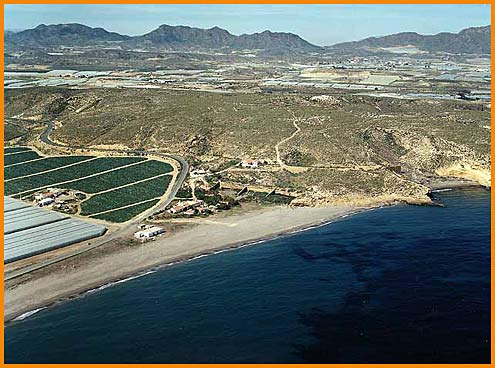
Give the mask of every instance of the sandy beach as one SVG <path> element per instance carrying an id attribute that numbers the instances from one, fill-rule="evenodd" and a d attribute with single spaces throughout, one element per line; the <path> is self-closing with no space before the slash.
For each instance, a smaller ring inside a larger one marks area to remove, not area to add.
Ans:
<path id="1" fill-rule="evenodd" d="M 285 206 L 262 209 L 215 219 L 203 221 L 202 223 L 149 243 L 139 246 L 125 248 L 122 251 L 91 258 L 81 267 L 60 269 L 55 272 L 45 274 L 5 290 L 5 320 L 11 320 L 25 313 L 83 293 L 88 290 L 137 274 L 158 266 L 174 263 L 259 241 L 335 220 L 343 216 L 362 211 L 367 208 L 344 206 L 309 208 L 294 208 Z"/>

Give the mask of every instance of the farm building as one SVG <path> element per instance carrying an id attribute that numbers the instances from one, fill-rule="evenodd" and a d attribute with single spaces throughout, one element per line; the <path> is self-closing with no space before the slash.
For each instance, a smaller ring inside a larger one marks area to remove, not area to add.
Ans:
<path id="1" fill-rule="evenodd" d="M 209 171 L 207 171 L 203 169 L 199 168 L 200 169 L 194 169 L 190 171 L 190 176 L 193 178 L 200 177 L 209 174 Z"/>
<path id="2" fill-rule="evenodd" d="M 65 215 L 37 207 L 30 206 L 26 203 L 10 198 L 4 197 L 4 264 L 22 259 L 80 242 L 103 235 L 106 231 L 105 227 L 100 225 L 94 224 Z"/>
<path id="3" fill-rule="evenodd" d="M 256 168 L 264 164 L 265 164 L 265 162 L 264 160 L 256 159 L 245 159 L 241 161 L 241 167 L 246 168 Z"/>
<path id="4" fill-rule="evenodd" d="M 165 232 L 165 231 L 162 227 L 153 226 L 139 231 L 135 233 L 134 232 L 134 237 L 138 239 L 150 239 L 155 237 Z"/>
<path id="5" fill-rule="evenodd" d="M 188 210 L 197 208 L 198 207 L 204 204 L 204 200 L 189 200 L 191 201 L 187 201 L 179 202 L 168 210 L 169 213 L 174 214 L 182 213 Z"/>
<path id="6" fill-rule="evenodd" d="M 37 202 L 38 206 L 43 207 L 43 206 L 47 206 L 53 203 L 54 203 L 54 199 L 49 197 L 47 198 L 45 198 Z"/>

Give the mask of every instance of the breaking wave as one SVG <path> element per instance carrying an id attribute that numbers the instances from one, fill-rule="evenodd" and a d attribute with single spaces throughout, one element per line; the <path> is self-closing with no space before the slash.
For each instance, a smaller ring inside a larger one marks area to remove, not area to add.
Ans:
<path id="1" fill-rule="evenodd" d="M 46 307 L 41 307 L 43 308 L 38 308 L 24 313 L 20 315 L 13 319 L 13 321 L 21 321 L 28 317 L 29 317 L 35 314 L 44 309 L 46 309 Z"/>

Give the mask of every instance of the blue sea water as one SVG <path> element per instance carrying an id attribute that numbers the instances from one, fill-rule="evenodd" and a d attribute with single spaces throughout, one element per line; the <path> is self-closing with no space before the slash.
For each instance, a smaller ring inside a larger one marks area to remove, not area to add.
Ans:
<path id="1" fill-rule="evenodd" d="M 10 323 L 5 327 L 5 359 L 8 363 L 312 363 L 488 363 L 490 359 L 490 191 L 477 189 L 437 193 L 438 198 L 446 207 L 395 206 L 358 214 L 320 227 L 256 245 L 214 255 L 160 269 L 155 272 L 43 310 L 21 321 Z"/>

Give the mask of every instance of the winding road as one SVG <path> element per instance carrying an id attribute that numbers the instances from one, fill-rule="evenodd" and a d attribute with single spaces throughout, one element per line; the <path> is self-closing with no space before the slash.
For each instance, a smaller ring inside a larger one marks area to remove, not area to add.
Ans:
<path id="1" fill-rule="evenodd" d="M 301 130 L 301 129 L 297 124 L 298 119 L 292 111 L 293 117 L 293 124 L 296 129 L 290 136 L 284 139 L 283 139 L 275 145 L 276 157 L 277 162 L 283 171 L 287 166 L 282 160 L 279 147 L 283 144 L 294 138 Z"/>

